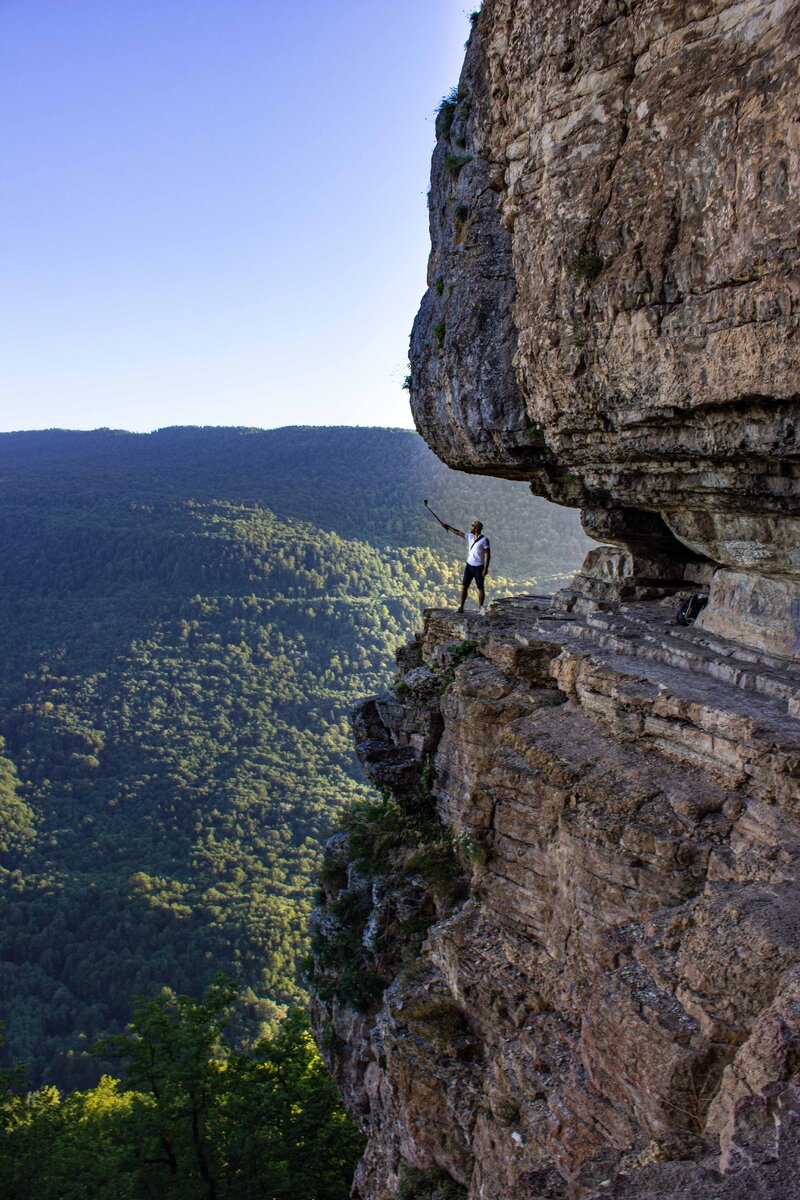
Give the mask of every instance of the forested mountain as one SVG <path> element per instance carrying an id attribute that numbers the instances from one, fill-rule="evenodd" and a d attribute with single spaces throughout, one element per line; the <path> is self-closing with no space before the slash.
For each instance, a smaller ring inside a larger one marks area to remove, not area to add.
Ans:
<path id="1" fill-rule="evenodd" d="M 31 1063 L 33 1077 L 71 1086 L 93 1083 L 97 1069 L 82 1053 L 98 1034 L 119 1030 L 129 1016 L 131 994 L 153 995 L 162 986 L 199 996 L 220 968 L 236 979 L 240 992 L 239 1034 L 244 1038 L 270 1027 L 300 993 L 296 966 L 305 946 L 311 879 L 319 847 L 344 803 L 367 792 L 351 754 L 347 714 L 356 697 L 387 685 L 394 647 L 414 629 L 422 605 L 455 601 L 463 555 L 458 540 L 439 529 L 421 500 L 464 529 L 475 515 L 483 518 L 494 547 L 489 596 L 550 585 L 554 576 L 575 570 L 587 546 L 574 514 L 531 497 L 525 485 L 459 475 L 438 462 L 414 433 L 390 430 L 293 428 L 274 431 L 186 428 L 136 435 L 114 431 L 0 434 L 0 824 L 0 991 L 8 1054 Z"/>

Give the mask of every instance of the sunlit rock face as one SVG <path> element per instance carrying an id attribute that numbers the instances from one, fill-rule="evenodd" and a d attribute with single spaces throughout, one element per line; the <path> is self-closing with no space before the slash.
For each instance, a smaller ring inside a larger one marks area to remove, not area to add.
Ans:
<path id="1" fill-rule="evenodd" d="M 797 349 L 800 205 L 797 60 L 800 49 L 800 9 L 785 0 L 667 2 L 487 0 L 474 27 L 456 102 L 439 120 L 430 199 L 432 248 L 426 293 L 411 336 L 412 406 L 419 430 L 440 458 L 461 469 L 527 479 L 535 493 L 586 509 L 653 513 L 687 550 L 736 572 L 784 579 L 786 625 L 800 605 L 800 567 L 800 390 Z M 754 621 L 738 624 L 734 608 L 720 621 L 730 636 L 754 637 Z"/>
<path id="2" fill-rule="evenodd" d="M 433 763 L 438 814 L 458 846 L 472 846 L 470 893 L 433 906 L 421 874 L 392 887 L 390 854 L 370 884 L 351 865 L 327 875 L 328 920 L 362 895 L 369 899 L 361 944 L 382 985 L 357 1015 L 347 1003 L 315 1004 L 320 1042 L 351 1112 L 370 1138 L 353 1193 L 362 1200 L 392 1200 L 410 1168 L 444 1189 L 410 1194 L 476 1200 L 706 1200 L 710 1197 L 797 1200 L 800 1137 L 800 665 L 721 646 L 718 635 L 674 625 L 670 600 L 622 602 L 617 611 L 560 616 L 535 596 L 495 601 L 486 617 L 430 610 L 414 654 L 401 652 L 397 688 L 361 706 L 353 720 L 358 754 L 371 781 L 404 795 L 426 761 Z M 425 914 L 425 938 L 415 946 L 404 933 L 411 914 Z M 345 863 L 353 848 L 341 834 L 327 856 Z M 466 639 L 473 653 L 452 671 L 445 666 Z"/>

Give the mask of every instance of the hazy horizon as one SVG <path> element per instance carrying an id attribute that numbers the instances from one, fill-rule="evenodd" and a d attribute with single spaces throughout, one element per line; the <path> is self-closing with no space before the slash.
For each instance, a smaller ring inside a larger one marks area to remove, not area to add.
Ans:
<path id="1" fill-rule="evenodd" d="M 391 432 L 408 433 L 421 437 L 414 426 L 403 426 L 342 422 L 330 422 L 304 423 L 296 422 L 271 426 L 235 424 L 197 423 L 181 423 L 162 425 L 149 429 L 136 430 L 118 426 L 96 426 L 89 428 L 79 428 L 67 426 L 48 426 L 5 429 L 0 429 L 0 436 L 8 434 L 60 432 L 61 433 L 99 433 L 104 432 L 126 434 L 134 436 L 151 436 L 158 433 L 173 430 L 239 430 L 269 433 L 285 430 L 308 429 L 353 429 L 368 430 L 373 429 Z"/>

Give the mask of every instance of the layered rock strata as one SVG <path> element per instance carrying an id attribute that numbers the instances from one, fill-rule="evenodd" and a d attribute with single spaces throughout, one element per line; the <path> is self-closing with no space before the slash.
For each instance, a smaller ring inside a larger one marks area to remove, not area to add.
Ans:
<path id="1" fill-rule="evenodd" d="M 583 528 L 599 542 L 571 586 L 551 601 L 528 597 L 494 604 L 485 619 L 429 611 L 420 641 L 401 653 L 396 690 L 364 703 L 354 721 L 360 757 L 371 780 L 388 792 L 371 845 L 414 834 L 410 814 L 433 792 L 442 826 L 395 862 L 365 861 L 354 832 L 333 844 L 318 927 L 354 951 L 365 980 L 358 988 L 342 955 L 323 955 L 316 1023 L 349 1107 L 370 1137 L 355 1183 L 361 1200 L 462 1195 L 473 1200 L 560 1200 L 796 1197 L 800 1165 L 800 376 L 797 354 L 800 214 L 800 5 L 784 0 L 486 0 L 474 23 L 459 87 L 439 111 L 430 196 L 431 253 L 427 289 L 411 337 L 411 401 L 417 427 L 440 458 L 458 469 L 527 480 L 535 493 L 582 509 Z M 693 628 L 674 625 L 676 602 L 692 590 L 709 600 Z M 463 886 L 436 890 L 436 873 L 459 862 Z"/>
<path id="2" fill-rule="evenodd" d="M 455 468 L 528 480 L 535 493 L 587 510 L 589 531 L 613 511 L 617 541 L 633 549 L 648 518 L 674 557 L 700 556 L 733 572 L 712 595 L 709 614 L 719 609 L 719 629 L 763 648 L 756 615 L 767 607 L 788 630 L 783 653 L 796 654 L 800 625 L 800 373 L 797 354 L 800 205 L 798 86 L 800 7 L 788 0 L 580 0 L 486 0 L 474 28 L 457 94 L 440 113 L 430 196 L 431 252 L 427 290 L 411 337 L 411 400 L 417 427 L 437 454 Z"/>
<path id="3" fill-rule="evenodd" d="M 364 939 L 378 959 L 394 955 L 381 997 L 359 1015 L 342 1003 L 316 1004 L 316 1024 L 347 1103 L 371 1139 L 355 1181 L 361 1200 L 389 1200 L 406 1166 L 459 1186 L 472 1200 L 538 1200 L 542 1198 L 796 1196 L 800 1123 L 800 669 L 698 630 L 673 625 L 673 601 L 627 602 L 618 611 L 563 615 L 535 597 L 496 602 L 485 618 L 429 610 L 420 642 L 401 655 L 397 688 L 363 705 L 355 720 L 360 755 L 373 781 L 407 795 L 425 760 L 433 761 L 438 812 L 456 843 L 473 846 L 470 895 L 431 914 L 424 944 L 404 957 L 399 941 L 387 950 L 387 896 L 375 879 Z M 351 870 L 342 872 L 328 897 L 364 887 Z M 340 838 L 334 853 L 348 858 Z"/>

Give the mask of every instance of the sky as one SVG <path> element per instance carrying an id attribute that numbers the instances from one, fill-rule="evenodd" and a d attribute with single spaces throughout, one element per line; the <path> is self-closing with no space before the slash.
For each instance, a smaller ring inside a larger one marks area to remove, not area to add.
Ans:
<path id="1" fill-rule="evenodd" d="M 428 242 L 426 199 L 436 104 L 458 80 L 473 4 L 462 0 L 62 0 L 0 0 L 0 76 L 4 81 L 0 120 L 0 430 L 107 427 L 141 431 L 172 425 L 238 425 L 268 428 L 293 424 L 412 425 L 406 391 L 408 334 L 425 285 Z"/>

